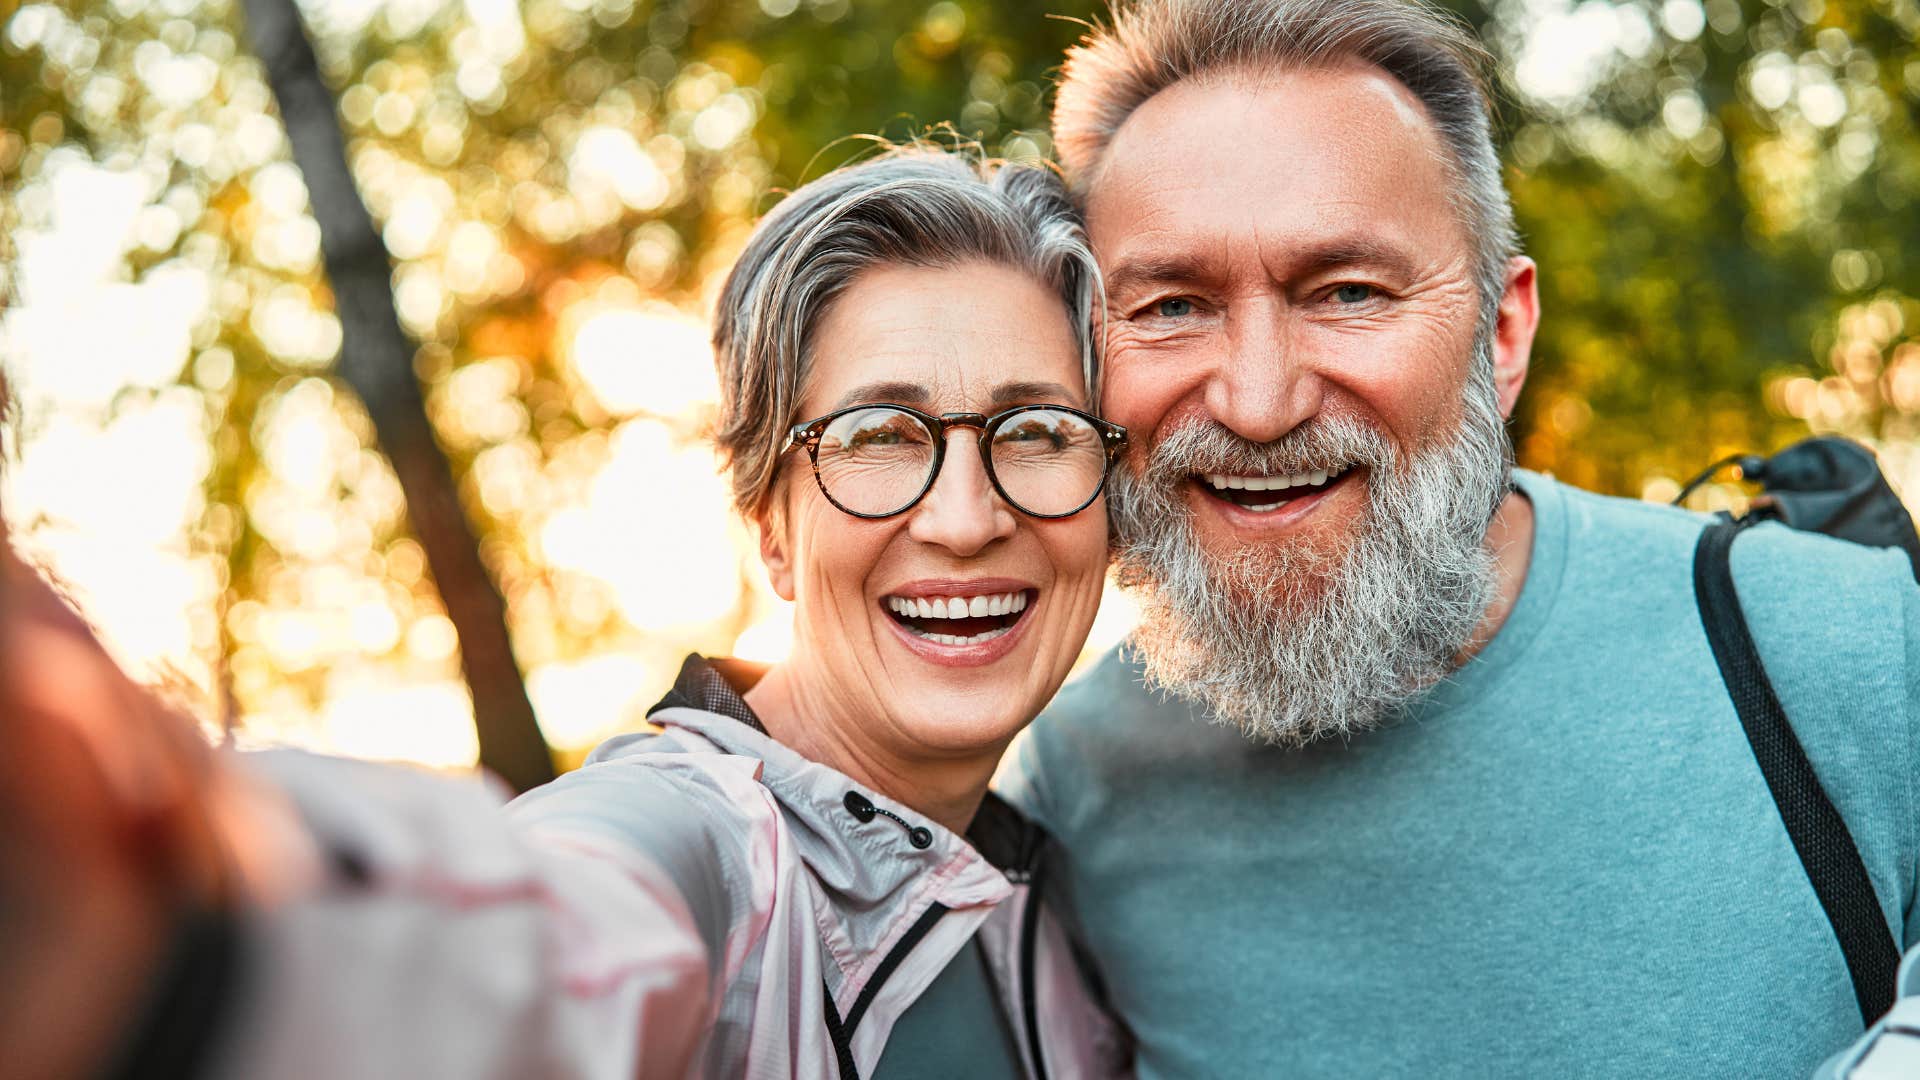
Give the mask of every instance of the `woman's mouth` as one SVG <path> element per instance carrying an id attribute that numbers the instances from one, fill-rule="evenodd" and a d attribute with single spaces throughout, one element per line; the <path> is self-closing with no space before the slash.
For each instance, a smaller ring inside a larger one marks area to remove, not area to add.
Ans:
<path id="1" fill-rule="evenodd" d="M 940 645 L 955 646 L 976 646 L 992 641 L 1010 632 L 1024 617 L 1032 598 L 1032 589 L 997 593 L 922 595 L 889 595 L 883 598 L 883 607 L 894 621 L 917 638 Z"/>

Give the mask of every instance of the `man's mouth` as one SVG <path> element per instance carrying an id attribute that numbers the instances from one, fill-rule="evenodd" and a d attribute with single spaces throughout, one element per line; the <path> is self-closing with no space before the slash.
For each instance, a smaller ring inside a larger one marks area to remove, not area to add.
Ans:
<path id="1" fill-rule="evenodd" d="M 940 645 L 965 646 L 982 644 L 1006 634 L 1024 617 L 1032 598 L 1032 589 L 1004 593 L 919 595 L 887 595 L 881 602 L 891 618 L 915 635 Z"/>
<path id="2" fill-rule="evenodd" d="M 1195 486 L 1208 495 L 1254 513 L 1263 513 L 1276 511 L 1293 501 L 1324 492 L 1338 483 L 1353 467 L 1344 465 L 1331 469 L 1322 469 L 1287 475 L 1250 475 L 1214 473 L 1196 474 L 1192 477 Z"/>

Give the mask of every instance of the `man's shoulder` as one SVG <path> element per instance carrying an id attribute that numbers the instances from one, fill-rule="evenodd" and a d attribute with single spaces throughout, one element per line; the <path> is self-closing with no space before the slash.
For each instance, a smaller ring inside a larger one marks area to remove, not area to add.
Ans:
<path id="1" fill-rule="evenodd" d="M 1126 771 L 1126 762 L 1156 759 L 1165 753 L 1164 739 L 1193 725 L 1169 723 L 1169 719 L 1190 717 L 1190 709 L 1178 700 L 1146 687 L 1141 667 L 1125 642 L 1099 657 L 1090 668 L 1068 683 L 1033 724 L 1021 735 L 995 781 L 995 787 L 1013 803 L 1062 838 L 1072 831 L 1071 807 L 1075 807 L 1112 772 Z"/>
<path id="2" fill-rule="evenodd" d="M 1794 696 L 1798 684 L 1844 690 L 1847 695 L 1895 709 L 1907 704 L 1907 666 L 1918 628 L 1911 623 L 1920 606 L 1912 566 L 1898 549 L 1873 548 L 1768 522 L 1745 531 L 1731 551 L 1732 568 L 1740 605 L 1772 680 L 1784 695 Z"/>
<path id="3" fill-rule="evenodd" d="M 1036 727 L 1076 727 L 1091 723 L 1104 723 L 1117 712 L 1129 716 L 1158 704 L 1161 696 L 1145 687 L 1141 666 L 1132 656 L 1129 644 L 1122 642 L 1101 655 L 1082 673 L 1065 684 L 1036 722 Z"/>
<path id="4" fill-rule="evenodd" d="M 1030 728 L 1030 740 L 1049 751 L 1092 762 L 1155 756 L 1172 752 L 1184 755 L 1199 752 L 1194 743 L 1229 730 L 1207 722 L 1186 699 L 1150 683 L 1129 639 L 1103 654 L 1089 669 L 1063 687 Z"/>
<path id="5" fill-rule="evenodd" d="M 1090 668 L 1067 683 L 1022 736 L 1019 758 L 1034 775 L 1044 772 L 1057 781 L 1065 772 L 1080 773 L 1116 750 L 1131 750 L 1149 727 L 1147 716 L 1167 708 L 1159 693 L 1146 689 L 1139 664 L 1129 656 L 1129 648 L 1124 642 L 1099 657 Z"/>
<path id="6" fill-rule="evenodd" d="M 1555 515 L 1571 540 L 1579 541 L 1601 541 L 1600 546 L 1582 545 L 1591 553 L 1614 554 L 1624 547 L 1630 550 L 1683 548 L 1689 552 L 1701 529 L 1711 520 L 1709 516 L 1662 503 L 1597 493 L 1561 482 L 1544 474 L 1515 469 L 1515 485 L 1534 503 L 1536 516 Z"/>
<path id="7" fill-rule="evenodd" d="M 1754 602 L 1763 603 L 1771 596 L 1806 594 L 1807 601 L 1854 606 L 1864 602 L 1880 608 L 1897 607 L 1901 594 L 1916 587 L 1912 565 L 1901 550 L 1868 546 L 1775 523 L 1765 523 L 1746 530 L 1732 550 L 1733 571 L 1744 605 L 1754 593 Z"/>
<path id="8" fill-rule="evenodd" d="M 1743 607 L 1864 604 L 1876 609 L 1898 602 L 1901 590 L 1914 588 L 1912 571 L 1903 554 L 1894 549 L 1875 548 L 1775 523 L 1763 523 L 1745 531 L 1733 549 L 1733 568 Z M 1694 547 L 1713 516 L 1667 505 L 1591 492 L 1536 474 L 1515 471 L 1520 488 L 1540 506 L 1563 516 L 1569 550 L 1578 564 L 1572 570 L 1614 572 L 1642 585 L 1661 570 L 1685 570 L 1689 588 Z"/>
<path id="9" fill-rule="evenodd" d="M 1846 757 L 1860 741 L 1873 742 L 1861 725 L 1869 724 L 1881 745 L 1909 743 L 1910 734 L 1901 730 L 1913 708 L 1909 659 L 1920 640 L 1920 590 L 1905 554 L 1897 549 L 1875 548 L 1767 521 L 1744 530 L 1731 550 L 1732 571 L 1739 604 L 1769 677 L 1814 759 Z M 1613 640 L 1707 647 L 1697 613 L 1692 566 L 1695 547 L 1711 516 L 1592 493 L 1530 476 L 1522 489 L 1564 515 L 1568 563 L 1561 596 L 1571 597 L 1587 634 L 1614 634 Z M 1678 656 L 1662 650 L 1660 664 L 1678 664 Z"/>

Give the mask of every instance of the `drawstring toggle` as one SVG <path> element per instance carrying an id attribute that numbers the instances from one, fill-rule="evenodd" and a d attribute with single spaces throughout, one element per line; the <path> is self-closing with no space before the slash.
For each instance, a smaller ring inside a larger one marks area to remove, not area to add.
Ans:
<path id="1" fill-rule="evenodd" d="M 910 844 L 917 849 L 929 848 L 933 838 L 930 830 L 922 826 L 914 826 L 898 815 L 878 806 L 857 791 L 848 791 L 842 803 L 862 824 L 872 821 L 876 815 L 884 816 L 894 821 L 906 830 Z"/>

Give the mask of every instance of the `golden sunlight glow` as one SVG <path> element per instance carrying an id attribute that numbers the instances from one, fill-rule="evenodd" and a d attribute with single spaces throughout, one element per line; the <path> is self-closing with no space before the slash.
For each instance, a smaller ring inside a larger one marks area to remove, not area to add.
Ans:
<path id="1" fill-rule="evenodd" d="M 1099 655 L 1114 647 L 1130 633 L 1139 620 L 1139 607 L 1131 594 L 1122 591 L 1109 575 L 1104 587 L 1100 607 L 1081 655 L 1083 661 Z"/>
<path id="2" fill-rule="evenodd" d="M 471 767 L 477 759 L 478 747 L 473 725 L 471 702 L 465 685 L 453 679 L 407 685 L 384 677 L 376 680 L 345 679 L 331 693 L 319 717 L 323 743 L 313 749 L 371 759 L 408 761 L 440 768 Z"/>
<path id="3" fill-rule="evenodd" d="M 768 663 L 777 663 L 785 660 L 791 652 L 793 640 L 793 603 L 776 599 L 768 613 L 740 634 L 732 648 L 732 655 L 740 659 Z"/>
<path id="4" fill-rule="evenodd" d="M 629 653 L 606 653 L 572 662 L 555 662 L 529 671 L 526 684 L 543 733 L 551 745 L 562 751 L 590 748 L 611 735 L 636 727 L 644 718 L 645 708 L 653 702 L 649 691 L 656 685 L 654 673 L 643 657 Z"/>
<path id="5" fill-rule="evenodd" d="M 685 416 L 718 400 L 719 388 L 705 325 L 664 304 L 644 307 L 610 307 L 586 316 L 576 327 L 567 352 L 573 370 L 610 414 L 625 416 L 643 412 L 659 416 Z"/>
<path id="6" fill-rule="evenodd" d="M 676 445 L 670 429 L 655 420 L 629 420 L 615 431 L 607 464 L 593 480 L 584 504 L 560 510 L 544 524 L 539 543 L 552 566 L 586 574 L 610 585 L 619 613 L 633 626 L 665 631 L 695 626 L 724 617 L 738 606 L 741 589 L 741 559 L 738 536 L 721 478 L 717 475 L 711 451 L 702 445 Z"/>

